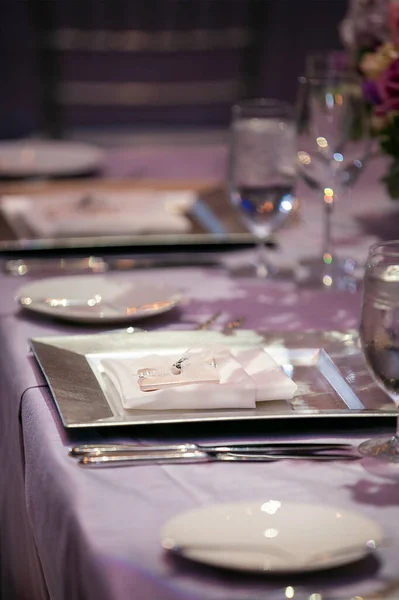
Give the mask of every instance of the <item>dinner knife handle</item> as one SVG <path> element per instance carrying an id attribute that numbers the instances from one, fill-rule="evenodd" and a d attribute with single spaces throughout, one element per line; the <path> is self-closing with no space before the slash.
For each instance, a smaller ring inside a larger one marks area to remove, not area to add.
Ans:
<path id="1" fill-rule="evenodd" d="M 140 455 L 163 452 L 178 452 L 180 453 L 190 451 L 194 452 L 201 451 L 199 447 L 193 444 L 173 444 L 163 445 L 165 444 L 148 446 L 131 443 L 121 443 L 116 444 L 84 444 L 69 448 L 69 454 L 74 457 L 83 456 L 89 454 L 115 454 L 123 452 Z"/>
<path id="2" fill-rule="evenodd" d="M 204 452 L 198 451 L 182 453 L 183 452 L 165 452 L 157 453 L 153 451 L 149 453 L 131 454 L 132 453 L 124 454 L 89 454 L 79 457 L 78 463 L 87 466 L 123 466 L 145 464 L 153 464 L 172 463 L 176 462 L 183 463 L 190 463 L 207 462 L 213 460 L 212 456 Z"/>

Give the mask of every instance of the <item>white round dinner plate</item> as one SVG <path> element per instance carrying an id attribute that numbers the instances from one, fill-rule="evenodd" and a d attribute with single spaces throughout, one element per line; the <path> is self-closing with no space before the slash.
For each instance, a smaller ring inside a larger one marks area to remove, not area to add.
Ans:
<path id="1" fill-rule="evenodd" d="M 244 571 L 259 572 L 306 572 L 336 567 L 361 559 L 382 542 L 383 535 L 379 524 L 359 514 L 344 509 L 323 505 L 298 503 L 272 500 L 254 502 L 212 505 L 189 511 L 172 518 L 162 529 L 161 537 L 162 547 L 174 551 L 187 558 L 214 566 Z"/>
<path id="2" fill-rule="evenodd" d="M 25 139 L 21 140 L 0 142 L 0 176 L 15 177 L 65 176 L 82 174 L 96 170 L 102 166 L 104 158 L 104 154 L 102 150 L 94 146 L 78 142 L 70 141 L 33 140 Z"/>
<path id="3" fill-rule="evenodd" d="M 150 283 L 148 279 L 133 275 L 129 277 L 124 274 L 114 274 L 96 275 L 89 275 L 67 276 L 48 278 L 26 284 L 17 291 L 16 300 L 23 308 L 55 318 L 78 322 L 95 323 L 104 323 L 127 322 L 148 317 L 162 313 L 172 309 L 179 303 L 182 297 L 178 290 L 163 282 Z"/>

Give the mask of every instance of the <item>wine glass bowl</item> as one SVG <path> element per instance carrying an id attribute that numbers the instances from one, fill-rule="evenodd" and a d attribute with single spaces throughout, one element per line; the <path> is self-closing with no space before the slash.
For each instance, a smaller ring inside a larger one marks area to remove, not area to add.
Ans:
<path id="1" fill-rule="evenodd" d="M 363 297 L 359 335 L 367 366 L 378 386 L 383 389 L 399 409 L 399 240 L 374 245 L 370 250 L 365 269 Z M 361 444 L 358 450 L 364 455 L 373 456 L 393 462 L 399 462 L 399 428 L 394 436 L 386 437 L 377 437 Z"/>
<path id="2" fill-rule="evenodd" d="M 257 237 L 266 239 L 286 222 L 287 218 L 296 207 L 298 203 L 296 199 L 293 195 L 291 187 L 276 186 L 275 188 L 271 187 L 264 189 L 241 188 L 240 192 L 233 192 L 232 201 L 235 207 L 240 211 L 242 220 L 246 225 Z"/>
<path id="3" fill-rule="evenodd" d="M 370 153 L 371 141 L 369 134 L 369 119 L 362 93 L 355 77 L 349 72 L 322 77 L 303 79 L 303 85 L 309 86 L 304 100 L 308 105 L 299 107 L 301 111 L 306 110 L 307 114 L 307 140 L 301 139 L 303 147 L 298 154 L 299 162 L 301 170 L 305 176 L 311 179 L 315 187 L 321 188 L 325 187 L 325 180 L 331 178 L 337 180 L 340 185 L 351 185 L 364 167 Z"/>
<path id="4" fill-rule="evenodd" d="M 294 189 L 296 177 L 296 164 L 297 144 L 296 125 L 292 108 L 286 103 L 270 99 L 255 99 L 241 102 L 233 106 L 229 152 L 229 166 L 228 179 L 230 200 L 244 223 L 258 240 L 259 255 L 255 270 L 257 276 L 264 277 L 270 275 L 273 270 L 266 255 L 265 244 L 271 234 L 278 230 L 290 217 L 297 208 L 298 203 L 294 195 Z"/>

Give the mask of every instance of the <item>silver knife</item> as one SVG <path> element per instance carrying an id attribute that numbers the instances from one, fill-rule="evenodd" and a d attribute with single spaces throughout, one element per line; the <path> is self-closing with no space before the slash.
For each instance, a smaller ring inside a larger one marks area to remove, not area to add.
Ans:
<path id="1" fill-rule="evenodd" d="M 227 444 L 207 445 L 191 443 L 174 444 L 142 445 L 126 442 L 128 443 L 110 443 L 84 444 L 69 448 L 69 452 L 71 456 L 81 456 L 87 454 L 110 454 L 123 452 L 127 453 L 136 454 L 155 452 L 165 452 L 174 451 L 182 453 L 199 451 L 206 452 L 236 452 L 255 453 L 262 451 L 269 453 L 289 453 L 296 454 L 314 452 L 333 451 L 350 452 L 355 450 L 354 446 L 346 443 L 322 442 L 304 442 L 300 443 L 294 442 L 246 442 Z"/>
<path id="2" fill-rule="evenodd" d="M 276 454 L 268 454 L 264 453 L 250 454 L 235 452 L 214 452 L 190 451 L 182 453 L 177 451 L 161 452 L 152 452 L 147 453 L 133 454 L 129 453 L 109 454 L 88 454 L 79 457 L 78 461 L 80 465 L 91 466 L 114 466 L 149 464 L 193 463 L 198 462 L 215 462 L 219 461 L 234 462 L 271 462 L 285 459 L 330 461 L 333 460 L 354 460 L 361 457 L 347 454 L 310 454 L 306 455 Z"/>

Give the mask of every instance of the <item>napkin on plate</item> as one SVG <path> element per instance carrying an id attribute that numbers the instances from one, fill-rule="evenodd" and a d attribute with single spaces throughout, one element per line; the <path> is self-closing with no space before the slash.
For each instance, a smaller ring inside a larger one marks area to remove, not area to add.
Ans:
<path id="1" fill-rule="evenodd" d="M 234 349 L 234 355 L 229 349 L 218 346 L 208 350 L 208 355 L 214 357 L 219 376 L 219 382 L 212 383 L 201 381 L 201 363 L 195 360 L 196 350 L 190 350 L 191 367 L 184 367 L 191 370 L 192 383 L 159 389 L 152 391 L 141 391 L 137 374 L 141 370 L 157 369 L 161 372 L 169 371 L 173 364 L 181 358 L 181 354 L 162 356 L 151 354 L 134 358 L 106 359 L 101 360 L 103 372 L 112 382 L 120 397 L 124 409 L 166 410 L 199 409 L 203 410 L 216 409 L 253 409 L 260 400 L 288 400 L 292 398 L 297 386 L 282 370 L 280 366 L 261 348 L 242 350 Z M 204 348 L 197 352 L 203 357 Z M 175 375 L 177 382 L 180 375 Z"/>
<path id="2" fill-rule="evenodd" d="M 49 196 L 3 198 L 1 209 L 12 219 L 19 218 L 38 236 L 45 238 L 73 236 L 126 235 L 148 233 L 158 234 L 167 233 L 188 233 L 191 228 L 190 222 L 181 212 L 195 202 L 195 192 L 187 191 L 166 192 L 155 190 L 149 191 L 95 191 L 88 193 L 65 193 Z"/>

